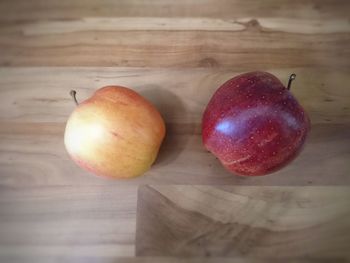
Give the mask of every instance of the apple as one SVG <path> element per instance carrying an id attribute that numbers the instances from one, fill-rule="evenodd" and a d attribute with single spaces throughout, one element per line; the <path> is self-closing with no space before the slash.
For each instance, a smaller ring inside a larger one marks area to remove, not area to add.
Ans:
<path id="1" fill-rule="evenodd" d="M 158 110 L 148 101 L 136 92 L 128 88 L 119 86 L 108 86 L 100 89 L 95 92 L 92 97 L 78 104 L 75 95 L 75 91 L 70 92 L 77 104 L 76 108 L 68 119 L 65 131 L 64 141 L 67 150 L 69 154 L 76 163 L 83 168 L 97 175 L 113 178 L 130 178 L 138 176 L 147 171 L 155 160 L 165 135 L 165 124 Z"/>
<path id="2" fill-rule="evenodd" d="M 310 129 L 310 121 L 306 113 L 289 90 L 292 81 L 295 77 L 295 73 L 290 76 L 287 89 L 273 74 L 265 72 L 249 72 L 230 79 L 217 90 L 206 107 L 202 120 L 202 138 L 204 146 L 217 157 L 226 169 L 233 173 L 240 175 L 253 176 L 264 175 L 278 170 L 288 164 L 300 153 Z"/>

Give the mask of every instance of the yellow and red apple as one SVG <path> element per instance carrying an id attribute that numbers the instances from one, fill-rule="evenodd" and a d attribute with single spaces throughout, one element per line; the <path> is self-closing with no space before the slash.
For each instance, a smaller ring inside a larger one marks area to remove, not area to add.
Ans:
<path id="1" fill-rule="evenodd" d="M 64 139 L 66 148 L 69 154 L 76 163 L 83 168 L 98 175 L 114 178 L 132 178 L 143 174 L 149 169 L 156 158 L 161 144 L 165 135 L 165 124 L 158 110 L 147 100 L 136 92 L 128 88 L 119 86 L 107 86 L 96 91 L 93 96 L 79 104 L 72 114 L 67 122 Z"/>

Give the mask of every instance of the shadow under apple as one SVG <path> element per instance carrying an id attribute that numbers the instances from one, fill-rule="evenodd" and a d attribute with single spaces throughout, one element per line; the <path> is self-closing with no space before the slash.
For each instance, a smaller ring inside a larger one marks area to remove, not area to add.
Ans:
<path id="1" fill-rule="evenodd" d="M 166 135 L 162 144 L 157 158 L 153 166 L 161 167 L 175 160 L 185 148 L 188 142 L 189 137 L 194 131 L 194 124 L 190 119 L 189 115 L 183 103 L 179 97 L 171 91 L 163 89 L 161 87 L 154 85 L 143 86 L 140 94 L 149 100 L 160 112 L 166 124 Z"/>

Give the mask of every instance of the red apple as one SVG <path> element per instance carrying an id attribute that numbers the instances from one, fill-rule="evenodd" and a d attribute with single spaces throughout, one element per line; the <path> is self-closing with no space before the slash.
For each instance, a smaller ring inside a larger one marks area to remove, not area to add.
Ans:
<path id="1" fill-rule="evenodd" d="M 117 86 L 109 86 L 97 90 L 92 97 L 79 104 L 70 117 L 67 123 L 65 133 L 65 145 L 68 152 L 72 158 L 81 167 L 98 175 L 114 178 L 129 178 L 141 175 L 148 170 L 156 158 L 159 149 L 165 135 L 165 124 L 160 114 L 152 104 L 136 92 L 128 88 Z"/>
<path id="2" fill-rule="evenodd" d="M 283 167 L 295 158 L 301 150 L 310 128 L 310 121 L 304 110 L 289 91 L 290 84 L 296 75 L 292 74 L 287 88 L 272 74 L 265 72 L 251 72 L 234 77 L 222 85 L 215 93 L 207 106 L 202 119 L 202 137 L 205 147 L 219 159 L 225 168 L 234 173 L 241 175 L 264 175 L 275 171 Z"/>

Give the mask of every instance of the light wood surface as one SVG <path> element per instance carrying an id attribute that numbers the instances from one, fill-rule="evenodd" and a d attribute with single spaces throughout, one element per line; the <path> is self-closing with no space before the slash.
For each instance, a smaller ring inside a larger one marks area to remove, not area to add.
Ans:
<path id="1" fill-rule="evenodd" d="M 2 259 L 7 263 L 27 262 L 46 263 L 54 262 L 77 263 L 97 263 L 101 262 L 110 263 L 219 263 L 217 262 L 224 263 L 283 263 L 287 262 L 296 263 L 348 263 L 347 259 L 338 257 L 334 258 L 293 258 L 295 259 L 287 258 L 278 259 L 274 258 L 261 258 L 239 257 L 229 258 L 219 257 L 205 258 L 199 257 L 195 258 L 163 257 L 120 257 L 116 258 L 104 257 L 69 257 L 65 256 L 59 257 L 59 261 L 53 257 L 46 256 L 34 257 L 0 257 Z"/>
<path id="2" fill-rule="evenodd" d="M 139 190 L 137 202 L 137 186 L 118 187 L 111 186 L 84 186 L 2 187 L 0 193 L 0 262 L 177 262 L 173 256 L 213 256 L 211 260 L 188 259 L 179 262 L 247 262 L 283 262 L 287 259 L 293 262 L 345 262 L 349 255 L 350 224 L 349 187 L 333 186 L 290 187 L 224 186 L 219 187 L 207 186 L 162 185 L 156 186 L 142 186 Z M 140 258 L 132 259 L 136 245 L 136 253 Z"/>
<path id="3" fill-rule="evenodd" d="M 140 256 L 246 256 L 267 257 L 305 257 L 309 256 L 330 257 L 349 257 L 350 231 L 350 187 L 249 187 L 225 186 L 220 188 L 211 186 L 145 186 L 140 188 L 139 192 L 136 243 L 136 254 Z"/>
<path id="4" fill-rule="evenodd" d="M 120 188 L 116 188 L 112 185 L 103 187 L 97 186 L 48 186 L 42 187 L 1 187 L 0 196 L 0 257 L 9 258 L 18 256 L 27 257 L 43 256 L 55 258 L 68 255 L 74 257 L 129 257 L 134 255 L 134 245 L 135 235 L 137 188 L 132 186 Z"/>
<path id="5" fill-rule="evenodd" d="M 6 26 L 0 39 L 0 45 L 6 48 L 6 52 L 0 57 L 0 65 L 9 66 L 40 66 L 44 65 L 55 66 L 123 66 L 150 67 L 238 67 L 242 70 L 247 70 L 251 68 L 276 67 L 280 68 L 305 66 L 312 67 L 326 67 L 341 68 L 349 66 L 348 56 L 343 55 L 345 51 L 348 55 L 349 37 L 349 22 L 345 20 L 335 21 L 330 25 L 307 20 L 303 21 L 290 19 L 284 20 L 268 20 L 261 19 L 262 23 L 266 23 L 266 27 L 256 19 L 242 18 L 242 22 L 238 21 L 225 22 L 225 20 L 197 19 L 179 22 L 179 18 L 169 18 L 167 23 L 160 19 L 150 20 L 146 18 L 128 18 L 121 21 L 106 18 L 101 20 L 92 18 L 80 21 L 37 22 L 13 26 Z M 193 28 L 189 27 L 185 28 L 187 24 L 193 24 Z M 290 24 L 294 25 L 290 29 L 286 29 Z M 208 26 L 211 30 L 204 30 Z M 328 38 L 331 31 L 332 38 Z M 308 24 L 307 28 L 302 26 Z"/>
<path id="6" fill-rule="evenodd" d="M 349 83 L 350 75 L 345 71 L 334 71 L 320 69 L 298 68 L 269 70 L 282 79 L 287 79 L 290 72 L 295 72 L 299 75 L 292 88 L 295 95 L 301 102 L 309 113 L 313 124 L 309 139 L 303 152 L 294 162 L 284 169 L 267 177 L 245 178 L 234 176 L 226 171 L 214 156 L 207 152 L 202 145 L 200 125 L 202 113 L 211 95 L 220 84 L 239 72 L 223 69 L 150 69 L 128 68 L 45 68 L 1 68 L 0 73 L 0 101 L 1 171 L 4 175 L 0 179 L 3 184 L 10 185 L 77 184 L 81 185 L 138 184 L 150 183 L 163 184 L 171 183 L 178 184 L 292 185 L 337 185 L 350 183 L 350 137 L 349 133 L 350 123 L 350 91 L 344 83 Z M 143 176 L 134 180 L 118 181 L 102 180 L 93 176 L 82 170 L 70 160 L 64 148 L 63 139 L 65 121 L 75 106 L 69 95 L 71 89 L 78 90 L 78 100 L 85 100 L 99 87 L 114 83 L 132 87 L 155 103 L 167 122 L 167 137 L 154 167 Z"/>
<path id="7" fill-rule="evenodd" d="M 345 11 L 350 9 L 349 1 L 270 1 L 236 1 L 222 0 L 190 1 L 174 3 L 170 0 L 162 1 L 116 1 L 76 1 L 72 4 L 68 1 L 44 1 L 37 0 L 26 3 L 19 1 L 6 1 L 0 5 L 0 19 L 5 25 L 1 28 L 0 47 L 7 49 L 0 58 L 0 65 L 23 66 L 41 65 L 46 66 L 73 66 L 77 65 L 92 66 L 193 67 L 223 66 L 228 67 L 239 67 L 242 71 L 250 68 L 273 67 L 281 68 L 303 66 L 313 67 L 317 66 L 339 68 L 349 67 L 349 14 Z"/>
<path id="8" fill-rule="evenodd" d="M 282 253 L 266 258 L 247 258 L 243 255 L 229 258 L 191 259 L 135 257 L 136 205 L 138 186 L 146 184 L 161 185 L 154 190 L 161 203 L 164 197 L 172 199 L 170 209 L 181 202 L 163 193 L 161 189 L 179 189 L 169 185 L 239 185 L 245 194 L 251 186 L 279 186 L 272 196 L 278 196 L 285 186 L 293 186 L 290 191 L 297 193 L 307 185 L 312 186 L 309 192 L 332 197 L 340 185 L 350 185 L 350 89 L 350 2 L 346 0 L 247 1 L 239 0 L 192 0 L 186 1 L 98 0 L 45 0 L 2 0 L 0 6 L 0 262 L 285 262 Z M 265 177 L 253 178 L 236 177 L 225 171 L 214 157 L 205 151 L 201 143 L 200 129 L 201 115 L 212 94 L 219 85 L 236 74 L 251 70 L 265 70 L 273 73 L 285 82 L 291 72 L 298 74 L 291 90 L 311 116 L 312 130 L 304 151 L 291 165 L 277 173 Z M 128 181 L 102 180 L 78 168 L 69 158 L 63 146 L 63 134 L 66 121 L 74 106 L 68 94 L 69 90 L 77 89 L 79 101 L 86 99 L 98 88 L 111 84 L 129 86 L 148 98 L 159 108 L 167 123 L 168 133 L 156 163 L 150 171 L 140 178 Z M 336 243 L 329 250 L 293 260 L 297 262 L 345 262 L 344 249 Z M 348 240 L 350 234 L 345 231 L 336 237 L 332 234 L 340 230 L 329 224 L 308 231 L 316 236 Z M 153 200 L 148 187 L 143 187 L 139 193 L 146 191 L 146 202 Z M 210 202 L 216 202 L 216 197 L 198 196 Z M 185 192 L 196 192 L 189 186 L 182 186 Z M 193 204 L 189 212 L 197 209 L 190 199 L 187 204 Z M 200 210 L 201 219 L 209 209 Z M 226 209 L 234 213 L 229 201 Z M 327 246 L 327 241 L 319 241 L 320 246 Z M 154 212 L 163 212 L 150 204 Z M 295 193 L 288 202 L 293 205 Z M 274 201 L 270 207 L 280 207 Z M 328 214 L 319 212 L 321 219 Z M 302 214 L 303 218 L 318 219 Z M 172 230 L 175 222 L 168 221 Z M 340 222 L 339 228 L 349 226 Z M 143 212 L 137 218 L 144 217 L 149 221 Z M 286 250 L 285 255 L 291 260 L 290 254 Z M 273 234 L 278 242 L 280 236 Z M 255 189 L 258 194 L 263 190 Z M 151 229 L 155 222 L 150 222 Z"/>

